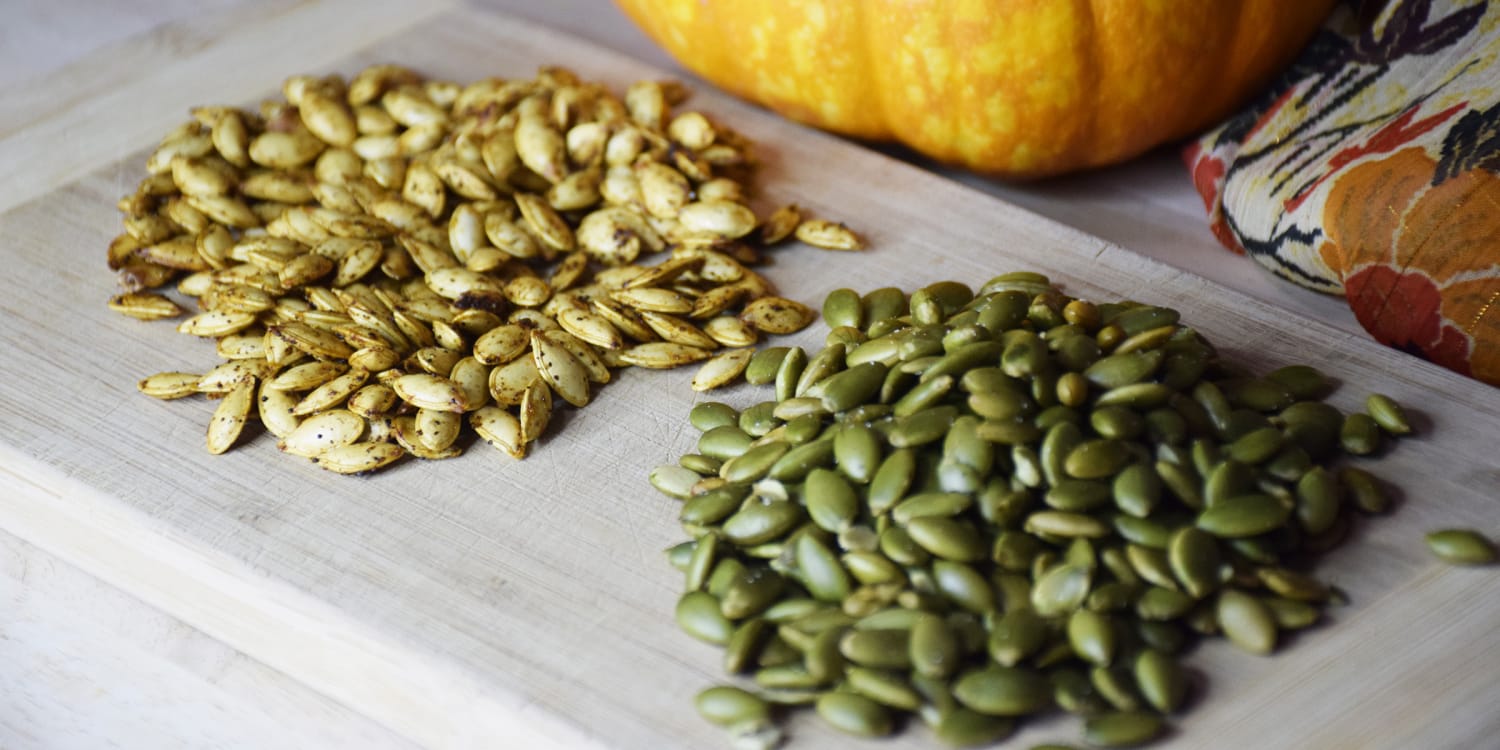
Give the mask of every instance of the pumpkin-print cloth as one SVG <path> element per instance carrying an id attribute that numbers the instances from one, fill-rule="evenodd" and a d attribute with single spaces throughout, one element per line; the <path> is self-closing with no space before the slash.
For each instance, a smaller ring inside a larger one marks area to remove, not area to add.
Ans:
<path id="1" fill-rule="evenodd" d="M 1294 66 L 1258 101 L 1187 147 L 1184 155 L 1209 212 L 1212 231 L 1228 248 L 1249 255 L 1278 275 L 1315 290 L 1344 294 L 1361 324 L 1378 340 L 1492 384 L 1500 385 L 1500 3 L 1433 0 L 1394 0 L 1340 5 Z"/>

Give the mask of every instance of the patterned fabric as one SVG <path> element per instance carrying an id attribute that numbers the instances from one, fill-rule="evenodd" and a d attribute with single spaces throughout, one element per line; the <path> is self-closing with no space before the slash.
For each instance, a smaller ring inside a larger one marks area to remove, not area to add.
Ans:
<path id="1" fill-rule="evenodd" d="M 1378 340 L 1492 384 L 1500 385 L 1500 3 L 1435 0 L 1393 0 L 1340 5 L 1295 65 L 1261 99 L 1185 149 L 1195 186 L 1205 200 L 1214 234 L 1230 249 L 1248 255 L 1280 276 L 1319 291 L 1344 294 L 1361 324 Z"/>

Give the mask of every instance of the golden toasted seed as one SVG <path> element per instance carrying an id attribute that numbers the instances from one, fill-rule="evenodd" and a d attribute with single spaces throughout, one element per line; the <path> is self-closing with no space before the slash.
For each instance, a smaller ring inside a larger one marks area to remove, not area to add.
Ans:
<path id="1" fill-rule="evenodd" d="M 322 385 L 345 373 L 348 368 L 343 364 L 336 362 L 315 361 L 293 366 L 279 373 L 267 383 L 267 387 L 274 390 L 299 391 L 307 391 Z"/>
<path id="2" fill-rule="evenodd" d="M 859 237 L 842 224 L 814 219 L 800 222 L 795 229 L 795 237 L 806 244 L 824 249 L 835 250 L 861 250 L 864 246 Z"/>
<path id="3" fill-rule="evenodd" d="M 334 262 L 320 255 L 310 253 L 299 256 L 282 267 L 278 274 L 279 279 L 283 288 L 289 290 L 312 283 L 326 276 L 334 271 L 335 266 Z"/>
<path id="4" fill-rule="evenodd" d="M 630 347 L 619 352 L 620 359 L 625 363 L 650 369 L 668 369 L 702 361 L 712 356 L 712 352 L 707 349 L 668 342 L 650 342 Z"/>
<path id="5" fill-rule="evenodd" d="M 244 168 L 250 165 L 248 150 L 250 139 L 243 116 L 237 111 L 230 111 L 217 118 L 212 126 L 210 137 L 212 147 L 228 162 L 238 167 Z"/>
<path id="6" fill-rule="evenodd" d="M 685 275 L 702 269 L 708 256 L 706 253 L 694 252 L 676 255 L 648 269 L 625 282 L 624 288 L 629 289 L 669 285 Z"/>
<path id="7" fill-rule="evenodd" d="M 194 133 L 185 133 L 178 137 L 169 137 L 147 158 L 146 169 L 153 174 L 163 174 L 170 171 L 173 160 L 180 157 L 200 157 L 209 153 L 214 148 L 211 137 L 199 134 L 195 123 Z"/>
<path id="8" fill-rule="evenodd" d="M 470 202 L 455 207 L 448 223 L 448 240 L 451 248 L 459 260 L 467 263 L 474 252 L 489 245 L 484 229 L 484 215 Z M 408 171 L 408 186 L 412 181 L 412 170 Z M 441 203 L 436 213 L 441 213 Z"/>
<path id="9" fill-rule="evenodd" d="M 381 101 L 388 114 L 399 123 L 409 128 L 416 128 L 445 124 L 448 119 L 447 113 L 430 99 L 421 88 L 410 84 L 400 86 L 385 93 Z"/>
<path id="10" fill-rule="evenodd" d="M 398 376 L 387 383 L 402 400 L 418 408 L 425 408 L 443 411 L 463 412 L 467 405 L 465 394 L 457 385 L 447 378 L 425 373 Z"/>
<path id="11" fill-rule="evenodd" d="M 595 166 L 603 159 L 605 146 L 609 136 L 609 126 L 602 122 L 584 122 L 569 128 L 565 136 L 566 148 L 569 160 L 576 164 L 586 166 Z"/>
<path id="12" fill-rule="evenodd" d="M 504 290 L 504 297 L 517 306 L 526 307 L 535 307 L 543 305 L 551 296 L 552 290 L 544 280 L 533 276 L 518 276 L 506 284 Z"/>
<path id="13" fill-rule="evenodd" d="M 374 471 L 392 463 L 405 454 L 401 447 L 392 443 L 375 441 L 366 441 L 331 447 L 325 450 L 315 458 L 316 463 L 322 468 L 341 474 L 360 474 Z"/>
<path id="14" fill-rule="evenodd" d="M 667 107 L 666 95 L 659 83 L 652 81 L 640 81 L 630 85 L 625 94 L 625 105 L 630 117 L 638 124 L 655 131 L 661 130 Z"/>
<path id="15" fill-rule="evenodd" d="M 328 144 L 341 147 L 351 146 L 358 134 L 355 116 L 346 103 L 337 97 L 318 89 L 310 89 L 304 93 L 297 105 L 304 125 L 311 133 Z"/>
<path id="16" fill-rule="evenodd" d="M 407 370 L 418 369 L 439 376 L 446 377 L 462 356 L 460 352 L 442 347 L 433 346 L 419 349 L 406 361 Z"/>
<path id="17" fill-rule="evenodd" d="M 756 217 L 749 208 L 741 204 L 728 201 L 714 200 L 705 200 L 684 205 L 677 216 L 682 226 L 690 231 L 728 238 L 739 238 L 751 232 L 756 226 Z"/>
<path id="18" fill-rule="evenodd" d="M 515 415 L 494 406 L 488 406 L 480 409 L 470 415 L 470 423 L 478 436 L 498 449 L 517 459 L 525 458 L 526 442 L 522 439 L 520 422 Z"/>
<path id="19" fill-rule="evenodd" d="M 383 345 L 376 344 L 363 347 L 351 353 L 348 361 L 351 366 L 370 372 L 381 372 L 397 365 L 400 360 L 400 355 L 393 349 Z"/>
<path id="20" fill-rule="evenodd" d="M 367 419 L 374 419 L 388 414 L 399 400 L 394 391 L 389 386 L 379 383 L 375 383 L 361 388 L 349 397 L 346 407 L 352 412 Z"/>
<path id="21" fill-rule="evenodd" d="M 567 349 L 584 369 L 590 381 L 597 384 L 605 384 L 611 381 L 608 365 L 598 350 L 564 330 L 547 330 L 542 332 L 543 336 Z M 605 353 L 616 351 L 605 349 Z"/>
<path id="22" fill-rule="evenodd" d="M 198 380 L 197 390 L 202 393 L 226 393 L 247 381 L 258 380 L 264 376 L 267 368 L 264 362 L 259 360 L 233 360 L 218 365 L 211 369 Z"/>
<path id="23" fill-rule="evenodd" d="M 591 300 L 591 305 L 594 311 L 607 320 L 625 335 L 638 342 L 652 341 L 657 337 L 638 312 L 612 299 L 605 297 L 596 297 Z"/>
<path id="24" fill-rule="evenodd" d="M 480 148 L 480 157 L 494 179 L 501 182 L 506 182 L 521 164 L 515 149 L 513 130 L 498 130 L 485 139 Z"/>
<path id="25" fill-rule="evenodd" d="M 366 422 L 362 417 L 348 410 L 336 409 L 316 414 L 302 421 L 278 442 L 278 450 L 307 458 L 315 458 L 331 447 L 355 443 L 366 431 Z"/>
<path id="26" fill-rule="evenodd" d="M 261 382 L 257 398 L 258 414 L 261 422 L 267 431 L 278 438 L 284 438 L 296 428 L 300 421 L 292 412 L 298 400 L 292 392 L 288 391 L 270 389 L 265 382 Z"/>
<path id="27" fill-rule="evenodd" d="M 787 334 L 803 329 L 817 318 L 817 312 L 807 305 L 780 297 L 766 296 L 755 300 L 746 305 L 739 316 L 741 320 L 759 330 L 774 334 Z"/>
<path id="28" fill-rule="evenodd" d="M 133 292 L 115 296 L 110 299 L 108 305 L 112 310 L 137 319 L 146 320 L 156 320 L 175 317 L 186 311 L 170 299 L 158 293 L 146 292 Z"/>
<path id="29" fill-rule="evenodd" d="M 536 380 L 525 390 L 519 409 L 519 416 L 522 440 L 527 443 L 533 442 L 541 436 L 550 420 L 552 411 L 551 389 L 542 380 Z"/>
<path id="30" fill-rule="evenodd" d="M 547 282 L 554 292 L 561 292 L 574 286 L 580 279 L 587 269 L 588 263 L 588 256 L 583 253 L 571 253 L 563 258 L 556 267 Z"/>
<path id="31" fill-rule="evenodd" d="M 492 329 L 481 336 L 474 343 L 473 352 L 476 359 L 483 364 L 490 365 L 503 364 L 512 360 L 524 353 L 530 345 L 529 335 L 526 329 L 514 324 L 505 324 Z"/>
<path id="32" fill-rule="evenodd" d="M 624 347 L 624 340 L 619 331 L 606 319 L 590 310 L 571 309 L 561 311 L 556 317 L 559 325 L 566 331 L 592 345 L 607 349 L 618 349 Z"/>
<path id="33" fill-rule="evenodd" d="M 602 263 L 613 265 L 633 262 L 641 252 L 642 240 L 633 230 L 625 216 L 625 209 L 608 207 L 591 212 L 580 222 L 576 235 L 577 245 L 589 256 Z"/>
<path id="34" fill-rule="evenodd" d="M 252 139 L 249 145 L 248 153 L 251 160 L 262 166 L 279 169 L 285 169 L 299 167 L 311 161 L 325 148 L 326 144 L 304 128 L 299 127 L 289 132 L 264 132 Z"/>
<path id="35" fill-rule="evenodd" d="M 728 285 L 713 288 L 700 296 L 694 303 L 689 313 L 689 317 L 696 319 L 708 318 L 720 315 L 749 296 L 746 288 L 739 285 Z"/>
<path id="36" fill-rule="evenodd" d="M 254 380 L 248 380 L 238 385 L 220 400 L 209 423 L 206 438 L 207 449 L 212 454 L 221 454 L 227 451 L 239 437 L 244 428 L 256 389 Z"/>
<path id="37" fill-rule="evenodd" d="M 429 451 L 438 452 L 447 450 L 458 437 L 462 424 L 462 415 L 453 412 L 419 408 L 414 418 L 417 441 Z"/>
<path id="38" fill-rule="evenodd" d="M 465 395 L 466 411 L 473 411 L 485 405 L 490 396 L 489 389 L 490 367 L 471 356 L 460 359 L 451 369 L 448 377 L 455 383 Z"/>
<path id="39" fill-rule="evenodd" d="M 447 188 L 442 178 L 427 163 L 414 163 L 408 167 L 405 173 L 401 191 L 403 199 L 412 204 L 421 207 L 430 217 L 437 218 L 442 214 L 447 202 Z M 471 204 L 463 204 L 454 210 L 467 207 L 468 211 L 473 212 Z"/>
<path id="40" fill-rule="evenodd" d="M 355 369 L 332 379 L 309 392 L 293 409 L 294 415 L 304 416 L 343 404 L 367 381 L 369 376 L 367 371 Z"/>
<path id="41" fill-rule="evenodd" d="M 567 161 L 566 146 L 563 136 L 542 117 L 523 117 L 518 120 L 514 133 L 515 141 L 515 152 L 525 166 L 553 183 L 559 182 L 567 174 Z"/>
<path id="42" fill-rule="evenodd" d="M 725 352 L 710 359 L 702 365 L 692 380 L 691 387 L 700 392 L 714 389 L 728 385 L 740 377 L 754 353 L 754 349 L 737 349 Z"/>
<path id="43" fill-rule="evenodd" d="M 697 187 L 697 193 L 700 200 L 707 201 L 728 201 L 741 204 L 748 203 L 742 185 L 734 179 L 723 177 L 718 177 L 702 183 Z"/>
<path id="44" fill-rule="evenodd" d="M 256 318 L 255 314 L 211 311 L 193 316 L 183 321 L 177 328 L 178 332 L 201 337 L 216 337 L 240 332 L 255 324 Z"/>
<path id="45" fill-rule="evenodd" d="M 467 294 L 481 293 L 504 294 L 504 285 L 493 277 L 461 267 L 445 267 L 431 270 L 425 276 L 427 286 L 433 291 L 447 299 L 456 300 Z"/>
<path id="46" fill-rule="evenodd" d="M 732 316 L 718 316 L 703 323 L 702 331 L 719 344 L 728 347 L 745 347 L 755 345 L 759 340 L 759 334 L 756 329 L 737 318 Z"/>
<path id="47" fill-rule="evenodd" d="M 137 387 L 140 392 L 151 397 L 164 400 L 170 400 L 198 394 L 198 384 L 202 376 L 198 374 L 182 372 L 164 372 L 151 375 L 138 382 Z"/>
<path id="48" fill-rule="evenodd" d="M 547 245 L 559 251 L 571 251 L 575 245 L 574 232 L 544 199 L 528 193 L 517 193 L 514 197 L 523 217 L 526 221 L 529 228 Z"/>
<path id="49" fill-rule="evenodd" d="M 488 384 L 490 396 L 501 406 L 516 406 L 520 404 L 526 390 L 532 383 L 541 377 L 533 358 L 529 356 L 523 357 L 518 356 L 510 361 L 495 367 L 491 370 Z M 526 348 L 531 347 L 528 335 Z"/>
<path id="50" fill-rule="evenodd" d="M 331 332 L 318 329 L 304 323 L 293 321 L 289 321 L 278 325 L 270 326 L 269 331 L 286 341 L 298 350 L 319 358 L 334 360 L 346 360 L 355 350 Z"/>
<path id="51" fill-rule="evenodd" d="M 567 402 L 578 407 L 585 406 L 589 400 L 589 379 L 586 370 L 576 357 L 565 347 L 538 331 L 533 331 L 530 335 L 533 361 L 540 376 Z"/>
<path id="52" fill-rule="evenodd" d="M 642 199 L 642 205 L 651 214 L 659 218 L 674 218 L 689 201 L 691 196 L 691 186 L 687 178 L 680 172 L 670 166 L 656 162 L 646 162 L 636 166 L 636 176 Z"/>
<path id="53" fill-rule="evenodd" d="M 665 341 L 710 350 L 717 349 L 720 343 L 687 320 L 663 313 L 642 310 L 639 314 L 646 324 Z"/>
<path id="54" fill-rule="evenodd" d="M 616 301 L 638 310 L 672 314 L 680 314 L 692 312 L 694 308 L 693 301 L 679 293 L 669 289 L 655 288 L 632 288 L 613 291 L 610 296 Z"/>
<path id="55" fill-rule="evenodd" d="M 434 169 L 436 173 L 448 187 L 460 196 L 474 200 L 485 201 L 495 200 L 499 194 L 488 181 L 489 177 L 488 172 L 482 163 L 466 163 L 451 159 L 445 159 L 436 162 Z"/>
<path id="56" fill-rule="evenodd" d="M 134 255 L 143 261 L 175 269 L 191 271 L 201 271 L 209 268 L 208 262 L 198 253 L 196 240 L 186 235 L 180 235 L 173 238 L 141 247 L 135 251 Z"/>
<path id="57" fill-rule="evenodd" d="M 223 195 L 234 188 L 235 182 L 231 173 L 216 167 L 204 157 L 178 156 L 171 161 L 171 172 L 173 180 L 181 192 L 187 195 Z"/>

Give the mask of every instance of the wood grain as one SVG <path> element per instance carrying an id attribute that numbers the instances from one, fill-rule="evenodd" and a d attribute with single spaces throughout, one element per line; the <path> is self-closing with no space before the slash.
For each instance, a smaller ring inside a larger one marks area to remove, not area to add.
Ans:
<path id="1" fill-rule="evenodd" d="M 81 118 L 67 135 L 115 162 L 90 174 L 52 173 L 62 187 L 0 216 L 8 266 L 0 288 L 0 484 L 0 525 L 428 747 L 715 747 L 722 739 L 689 708 L 692 694 L 717 678 L 717 652 L 678 633 L 669 616 L 680 579 L 662 560 L 661 549 L 680 539 L 674 505 L 644 484 L 644 471 L 691 448 L 689 372 L 625 372 L 586 409 L 568 412 L 530 459 L 515 463 L 482 444 L 444 464 L 405 463 L 372 478 L 340 478 L 277 453 L 265 437 L 217 458 L 202 452 L 208 403 L 151 401 L 133 392 L 136 379 L 160 369 L 204 369 L 215 361 L 211 346 L 107 312 L 103 246 L 119 225 L 112 203 L 141 176 L 142 151 L 155 135 L 122 140 L 104 123 Z M 1193 655 L 1210 688 L 1166 747 L 1477 747 L 1500 728 L 1490 700 L 1500 688 L 1500 638 L 1491 626 L 1499 608 L 1494 574 L 1440 567 L 1425 556 L 1420 532 L 1437 525 L 1474 525 L 1496 532 L 1500 401 L 1491 389 L 1322 324 L 1302 320 L 906 165 L 769 116 L 757 109 L 704 91 L 693 101 L 762 143 L 766 199 L 797 202 L 864 230 L 876 250 L 856 256 L 788 247 L 767 273 L 789 296 L 814 301 L 834 287 L 915 286 L 944 277 L 982 281 L 1001 271 L 1030 267 L 1050 274 L 1076 293 L 1101 299 L 1127 295 L 1178 307 L 1230 357 L 1265 368 L 1311 360 L 1345 383 L 1332 401 L 1347 410 L 1372 389 L 1388 393 L 1422 413 L 1422 434 L 1376 464 L 1378 474 L 1400 478 L 1406 498 L 1394 516 L 1361 526 L 1356 543 L 1330 556 L 1325 572 L 1349 594 L 1353 604 L 1273 658 L 1256 659 L 1213 644 Z M 277 27 L 284 61 L 350 72 L 371 61 L 395 59 L 443 77 L 525 76 L 541 64 L 564 61 L 586 76 L 621 85 L 657 71 L 540 28 L 468 7 L 436 14 L 338 60 L 299 22 Z M 181 111 L 205 100 L 247 102 L 275 88 L 280 74 L 244 72 L 261 51 L 238 43 L 209 41 L 207 85 L 154 88 L 151 106 Z M 800 747 L 866 746 L 834 737 L 802 716 L 791 724 Z M 1059 720 L 1028 730 L 1023 739 L 1072 738 L 1077 728 Z M 931 741 L 918 729 L 883 747 L 926 747 Z M 746 386 L 717 397 L 743 406 L 761 397 Z M 57 145 L 65 136 L 39 127 L 31 146 Z M 811 346 L 824 332 L 811 329 L 789 340 Z"/>
<path id="2" fill-rule="evenodd" d="M 368 44 L 454 6 L 453 0 L 413 3 L 342 0 L 276 0 L 238 4 L 222 13 L 206 13 L 187 22 L 165 26 L 95 54 L 110 61 L 105 66 L 90 58 L 49 73 L 42 79 L 0 93 L 0 163 L 7 164 L 8 179 L 0 184 L 0 211 L 62 185 L 157 140 L 169 128 L 188 119 L 190 106 L 231 102 L 248 103 L 279 92 L 280 81 L 291 74 L 325 68 Z"/>
<path id="3" fill-rule="evenodd" d="M 148 611 L 130 596 L 8 534 L 0 533 L 0 659 L 7 667 L 0 671 L 0 746 L 10 750 L 77 750 L 113 747 L 188 747 L 206 750 L 258 750 L 269 747 L 306 750 L 356 746 L 370 750 L 411 750 L 416 747 L 365 717 L 158 611 Z"/>

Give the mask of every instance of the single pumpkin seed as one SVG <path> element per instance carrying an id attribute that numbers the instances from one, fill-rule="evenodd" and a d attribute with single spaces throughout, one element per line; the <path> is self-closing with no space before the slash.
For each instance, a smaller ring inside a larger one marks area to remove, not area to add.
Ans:
<path id="1" fill-rule="evenodd" d="M 1160 736 L 1165 729 L 1164 721 L 1158 715 L 1137 711 L 1122 711 L 1085 718 L 1084 738 L 1086 743 L 1098 747 L 1129 747 L 1144 744 Z"/>
<path id="2" fill-rule="evenodd" d="M 1339 483 L 1347 492 L 1347 496 L 1353 506 L 1364 513 L 1377 514 L 1386 512 L 1392 504 L 1392 499 L 1381 487 L 1379 480 L 1369 472 L 1355 466 L 1345 466 L 1340 469 L 1338 476 Z"/>
<path id="3" fill-rule="evenodd" d="M 1411 433 L 1412 429 L 1404 409 L 1393 399 L 1388 396 L 1376 393 L 1367 397 L 1366 408 L 1370 417 L 1384 431 L 1395 436 L 1403 436 Z"/>
<path id="4" fill-rule="evenodd" d="M 1034 585 L 1031 595 L 1031 603 L 1036 612 L 1045 617 L 1059 616 L 1075 609 L 1082 604 L 1088 594 L 1092 578 L 1091 570 L 1084 566 L 1072 564 L 1064 564 L 1055 567 L 1039 578 Z"/>
<path id="5" fill-rule="evenodd" d="M 1378 424 L 1370 415 L 1356 412 L 1346 415 L 1339 433 L 1340 444 L 1346 452 L 1356 455 L 1369 455 L 1378 450 L 1381 443 L 1381 430 Z"/>
<path id="6" fill-rule="evenodd" d="M 1193 526 L 1185 526 L 1174 532 L 1167 546 L 1168 561 L 1174 575 L 1188 593 L 1197 598 L 1204 597 L 1218 586 L 1221 556 L 1217 540 L 1209 533 Z"/>
<path id="7" fill-rule="evenodd" d="M 692 425 L 701 432 L 706 432 L 719 426 L 736 424 L 738 419 L 738 412 L 728 405 L 720 402 L 702 402 L 694 405 L 689 414 L 689 420 Z"/>
<path id="8" fill-rule="evenodd" d="M 361 474 L 374 471 L 393 463 L 405 454 L 401 447 L 391 443 L 372 441 L 365 441 L 331 447 L 323 451 L 314 459 L 320 467 L 340 474 Z"/>
<path id="9" fill-rule="evenodd" d="M 727 643 L 733 632 L 733 625 L 721 612 L 718 600 L 711 594 L 704 591 L 689 591 L 680 598 L 676 607 L 676 620 L 680 628 L 689 635 L 702 641 L 721 646 Z"/>
<path id="10" fill-rule="evenodd" d="M 801 581 L 816 600 L 835 602 L 843 601 L 849 594 L 852 587 L 849 576 L 835 554 L 813 534 L 803 534 L 798 538 L 796 546 L 796 558 Z"/>
<path id="11" fill-rule="evenodd" d="M 802 518 L 802 512 L 799 506 L 790 502 L 775 501 L 771 502 L 752 502 L 725 520 L 721 528 L 723 536 L 728 540 L 743 547 L 762 544 L 780 538 L 792 529 Z"/>
<path id="12" fill-rule="evenodd" d="M 1269 532 L 1284 526 L 1290 513 L 1290 508 L 1274 497 L 1263 494 L 1252 494 L 1227 499 L 1212 507 L 1205 509 L 1198 515 L 1196 523 L 1199 528 L 1221 538 L 1243 538 Z"/>
<path id="13" fill-rule="evenodd" d="M 816 711 L 822 719 L 837 730 L 856 736 L 877 737 L 888 735 L 894 729 L 894 722 L 889 712 L 878 703 L 866 697 L 852 693 L 829 692 L 817 698 Z"/>
<path id="14" fill-rule="evenodd" d="M 1068 640 L 1075 654 L 1092 663 L 1103 666 L 1109 664 L 1113 660 L 1116 649 L 1113 626 L 1107 616 L 1087 609 L 1077 609 L 1070 616 L 1066 627 Z"/>
<path id="15" fill-rule="evenodd" d="M 762 385 L 774 382 L 782 361 L 789 350 L 787 347 L 768 347 L 755 352 L 747 364 L 744 374 L 746 381 L 754 385 Z"/>
<path id="16" fill-rule="evenodd" d="M 701 716 L 710 722 L 723 726 L 730 726 L 748 723 L 761 723 L 769 720 L 770 712 L 769 705 L 762 699 L 740 688 L 725 685 L 712 687 L 700 692 L 695 699 L 695 706 Z"/>
<path id="17" fill-rule="evenodd" d="M 1032 670 L 1020 667 L 994 666 L 968 672 L 960 677 L 953 685 L 953 695 L 963 705 L 979 713 L 994 716 L 1021 716 L 1041 712 L 1051 703 L 1051 692 L 1044 677 Z"/>
<path id="18" fill-rule="evenodd" d="M 961 562 L 971 562 L 983 559 L 988 550 L 975 528 L 970 524 L 950 518 L 935 516 L 913 518 L 905 527 L 915 542 L 930 553 L 939 558 Z"/>
<path id="19" fill-rule="evenodd" d="M 1268 654 L 1275 648 L 1277 630 L 1275 620 L 1270 611 L 1261 601 L 1252 595 L 1236 589 L 1226 588 L 1219 593 L 1216 610 L 1217 623 L 1229 640 L 1241 649 L 1258 654 Z"/>
<path id="20" fill-rule="evenodd" d="M 1429 550 L 1442 561 L 1454 565 L 1486 565 L 1494 562 L 1497 558 L 1496 546 L 1478 532 L 1470 529 L 1444 529 L 1427 533 L 1425 539 Z"/>

